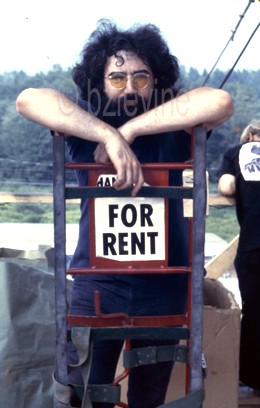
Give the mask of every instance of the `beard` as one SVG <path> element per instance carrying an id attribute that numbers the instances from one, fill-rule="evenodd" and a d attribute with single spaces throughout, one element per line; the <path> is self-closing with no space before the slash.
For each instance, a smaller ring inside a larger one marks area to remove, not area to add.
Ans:
<path id="1" fill-rule="evenodd" d="M 149 98 L 144 98 L 139 96 L 135 94 L 128 94 L 122 97 L 115 99 L 109 99 L 106 94 L 103 92 L 99 94 L 100 97 L 98 101 L 92 101 L 92 102 L 96 108 L 96 115 L 105 122 L 114 127 L 117 128 L 121 126 L 131 119 L 142 114 L 147 111 L 151 109 L 155 106 L 154 99 L 154 92 L 152 92 Z"/>

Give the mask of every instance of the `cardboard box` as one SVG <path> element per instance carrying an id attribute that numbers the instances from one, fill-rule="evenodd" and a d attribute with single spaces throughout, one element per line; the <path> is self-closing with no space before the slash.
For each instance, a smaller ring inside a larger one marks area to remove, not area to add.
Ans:
<path id="1" fill-rule="evenodd" d="M 205 355 L 207 366 L 207 377 L 205 380 L 205 399 L 203 404 L 203 408 L 238 408 L 238 378 L 239 372 L 238 367 L 240 332 L 240 311 L 239 307 L 235 301 L 233 294 L 226 289 L 219 281 L 211 279 L 205 279 L 205 296 L 203 338 L 203 350 Z M 167 397 L 165 402 L 171 402 L 185 395 L 186 364 L 176 363 L 172 375 L 168 389 Z M 127 378 L 121 383 L 122 389 L 122 401 L 126 402 Z M 121 360 L 118 369 L 118 374 L 123 372 L 122 364 Z"/>
<path id="2" fill-rule="evenodd" d="M 206 358 L 207 368 L 207 377 L 205 380 L 205 390 L 206 396 L 203 404 L 203 408 L 238 408 L 239 345 L 240 339 L 240 310 L 235 301 L 233 294 L 226 289 L 219 281 L 210 279 L 205 279 L 205 296 L 204 317 L 203 340 L 203 350 Z M 167 396 L 166 402 L 172 401 L 184 395 L 185 395 L 185 364 L 176 363 L 169 386 Z"/>
<path id="3" fill-rule="evenodd" d="M 1 310 L 0 355 L 0 383 L 1 407 L 34 408 L 53 408 L 53 385 L 52 376 L 54 368 L 55 348 L 54 289 L 54 274 L 48 271 L 47 262 L 43 260 L 43 254 L 38 251 L 22 251 L 11 249 L 0 248 L 0 288 Z M 23 259 L 25 255 L 32 259 Z"/>
<path id="4" fill-rule="evenodd" d="M 234 298 L 233 294 L 225 288 L 221 282 L 213 279 L 205 279 L 205 285 L 203 339 L 203 351 L 206 359 L 207 367 L 207 377 L 205 380 L 205 399 L 203 404 L 203 408 L 238 408 L 239 360 L 240 324 L 240 309 Z M 176 363 L 171 378 L 165 402 L 171 402 L 185 395 L 186 365 L 182 363 Z M 126 403 L 127 378 L 121 383 L 122 389 L 122 401 Z M 117 374 L 122 373 L 122 360 L 120 360 Z"/>

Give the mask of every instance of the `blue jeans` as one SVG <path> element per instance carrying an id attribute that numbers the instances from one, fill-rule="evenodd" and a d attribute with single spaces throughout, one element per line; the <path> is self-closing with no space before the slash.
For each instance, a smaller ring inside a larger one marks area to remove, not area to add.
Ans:
<path id="1" fill-rule="evenodd" d="M 91 315 L 95 314 L 93 301 L 94 297 L 94 291 L 98 290 L 101 294 L 101 309 L 103 313 L 125 312 L 130 316 L 155 316 L 186 313 L 187 278 L 183 275 L 167 276 L 130 276 L 118 277 L 109 275 L 106 277 L 77 276 L 75 279 L 70 314 L 76 314 Z M 142 366 L 131 369 L 129 376 L 128 389 L 128 400 L 129 408 L 154 408 L 163 404 L 173 365 L 173 362 L 163 362 L 158 364 Z M 114 341 L 95 341 L 93 345 L 93 357 L 89 380 L 89 384 L 111 384 L 114 379 L 115 373 L 123 342 Z M 131 342 L 132 348 L 170 344 L 176 344 L 176 340 L 154 340 L 135 340 Z M 94 403 L 93 408 L 112 408 L 113 404 L 103 403 Z M 70 349 L 70 360 L 76 361 L 76 349 Z M 71 380 L 80 383 L 80 376 Z"/>
<path id="2" fill-rule="evenodd" d="M 242 302 L 241 338 L 240 345 L 240 380 L 247 386 L 260 390 L 260 249 L 251 251 L 238 253 L 235 259 L 235 267 L 237 274 Z"/>

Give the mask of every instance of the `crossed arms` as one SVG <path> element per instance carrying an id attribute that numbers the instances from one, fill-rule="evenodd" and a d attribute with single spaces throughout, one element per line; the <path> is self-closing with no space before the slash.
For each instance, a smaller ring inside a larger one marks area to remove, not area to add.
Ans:
<path id="1" fill-rule="evenodd" d="M 209 130 L 229 119 L 233 112 L 233 106 L 230 95 L 226 91 L 203 87 L 190 91 L 171 100 L 129 121 L 117 130 L 83 109 L 63 94 L 53 89 L 45 88 L 34 89 L 30 88 L 23 91 L 18 96 L 16 102 L 17 111 L 26 118 L 47 127 L 60 134 L 76 136 L 80 138 L 99 143 L 95 158 L 97 162 L 105 163 L 111 160 L 116 170 L 118 176 L 113 186 L 118 190 L 133 186 L 132 195 L 135 196 L 144 182 L 141 166 L 130 146 L 136 137 L 184 129 L 188 130 L 197 125 L 203 125 Z"/>

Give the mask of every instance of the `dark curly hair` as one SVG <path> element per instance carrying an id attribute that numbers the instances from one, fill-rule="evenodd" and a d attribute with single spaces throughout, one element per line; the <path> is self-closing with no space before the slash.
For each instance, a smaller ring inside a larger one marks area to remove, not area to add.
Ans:
<path id="1" fill-rule="evenodd" d="M 177 58 L 170 54 L 169 48 L 162 37 L 158 28 L 154 24 L 140 25 L 135 25 L 126 31 L 118 29 L 114 23 L 109 20 L 102 20 L 98 22 L 97 28 L 91 35 L 82 52 L 82 60 L 73 68 L 72 75 L 74 81 L 80 90 L 81 98 L 87 100 L 89 99 L 89 89 L 96 89 L 102 94 L 104 85 L 103 80 L 104 70 L 107 58 L 112 56 L 123 50 L 129 52 L 135 53 L 146 64 L 151 68 L 155 79 L 155 86 L 158 90 L 159 95 L 164 91 L 164 102 L 167 97 L 166 90 L 170 90 L 168 98 L 175 97 L 179 90 L 177 82 L 180 77 L 180 71 Z"/>

